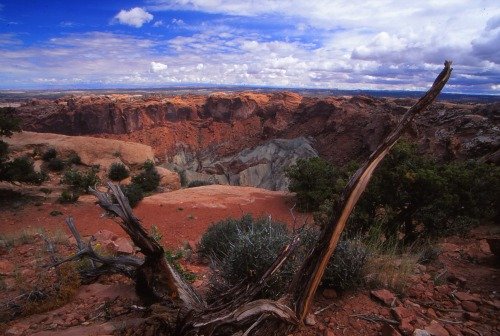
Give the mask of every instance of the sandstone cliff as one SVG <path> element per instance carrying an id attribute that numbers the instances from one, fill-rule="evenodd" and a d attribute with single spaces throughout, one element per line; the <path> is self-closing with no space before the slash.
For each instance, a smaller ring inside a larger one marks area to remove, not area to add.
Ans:
<path id="1" fill-rule="evenodd" d="M 59 133 L 71 135 L 92 135 L 142 143 L 153 147 L 156 156 L 163 161 L 187 147 L 190 152 L 211 151 L 218 157 L 231 156 L 246 148 L 253 148 L 275 138 L 291 139 L 306 136 L 314 139 L 313 146 L 321 155 L 338 164 L 366 157 L 394 125 L 407 108 L 415 101 L 411 99 L 376 98 L 362 96 L 348 97 L 304 97 L 290 92 L 261 93 L 244 92 L 240 93 L 215 93 L 207 96 L 189 95 L 179 97 L 114 95 L 67 96 L 54 101 L 44 100 L 33 100 L 19 107 L 19 112 L 24 121 L 24 130 Z M 498 162 L 498 150 L 500 146 L 498 120 L 500 103 L 485 104 L 437 102 L 425 113 L 417 118 L 408 136 L 418 139 L 422 151 L 444 158 L 478 158 L 483 157 Z"/>

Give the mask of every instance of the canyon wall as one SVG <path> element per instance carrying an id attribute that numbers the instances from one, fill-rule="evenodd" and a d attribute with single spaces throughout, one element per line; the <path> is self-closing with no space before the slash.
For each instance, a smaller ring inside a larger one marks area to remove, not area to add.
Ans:
<path id="1" fill-rule="evenodd" d="M 24 129 L 29 131 L 59 133 L 69 135 L 90 135 L 142 143 L 152 147 L 160 161 L 167 162 L 181 151 L 188 152 L 194 157 L 211 153 L 214 159 L 232 156 L 247 148 L 254 148 L 276 138 L 291 139 L 306 136 L 320 155 L 337 164 L 343 164 L 354 159 L 363 159 L 373 150 L 415 100 L 411 99 L 377 98 L 363 96 L 345 97 L 305 97 L 289 92 L 261 93 L 242 92 L 238 93 L 216 93 L 209 95 L 190 95 L 174 97 L 162 96 L 106 95 L 69 96 L 54 100 L 33 100 L 20 106 L 18 110 L 24 124 Z M 416 119 L 407 136 L 418 141 L 421 151 L 446 159 L 482 158 L 499 163 L 500 132 L 498 125 L 500 104 L 458 103 L 438 101 L 427 111 Z"/>

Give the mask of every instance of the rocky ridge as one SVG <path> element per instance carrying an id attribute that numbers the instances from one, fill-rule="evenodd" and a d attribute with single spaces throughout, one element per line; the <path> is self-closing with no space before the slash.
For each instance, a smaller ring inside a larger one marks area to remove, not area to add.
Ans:
<path id="1" fill-rule="evenodd" d="M 253 148 L 275 138 L 293 139 L 304 135 L 314 139 L 313 146 L 321 155 L 340 165 L 354 159 L 364 158 L 373 150 L 415 99 L 376 98 L 363 96 L 345 97 L 306 97 L 290 92 L 261 93 L 243 92 L 238 93 L 214 93 L 208 96 L 192 95 L 171 97 L 159 95 L 145 97 L 126 95 L 103 95 L 69 96 L 54 100 L 33 100 L 20 106 L 18 111 L 24 122 L 24 130 L 75 135 L 93 135 L 137 142 L 149 145 L 154 148 L 156 156 L 162 161 L 177 154 L 180 148 L 187 149 L 196 155 L 200 151 L 211 151 L 216 158 L 231 156 L 247 148 Z M 427 111 L 416 119 L 408 137 L 418 140 L 421 151 L 443 158 L 483 158 L 495 162 L 499 162 L 500 131 L 498 126 L 500 103 L 459 103 L 438 101 Z"/>

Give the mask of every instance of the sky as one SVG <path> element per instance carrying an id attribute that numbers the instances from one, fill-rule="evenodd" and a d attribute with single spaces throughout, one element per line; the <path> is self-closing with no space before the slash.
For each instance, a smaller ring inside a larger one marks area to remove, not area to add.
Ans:
<path id="1" fill-rule="evenodd" d="M 446 92 L 500 94 L 500 2 L 496 0 L 372 0 L 368 1 L 344 0 L 91 0 L 0 0 L 0 89 L 101 88 L 152 88 L 188 85 L 238 85 L 301 88 L 384 90 L 424 90 L 429 87 L 447 59 L 452 59 L 454 70 Z"/>

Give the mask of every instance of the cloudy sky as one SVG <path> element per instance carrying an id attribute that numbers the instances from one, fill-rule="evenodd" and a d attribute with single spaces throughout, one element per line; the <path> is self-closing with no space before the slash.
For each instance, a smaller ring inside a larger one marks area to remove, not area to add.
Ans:
<path id="1" fill-rule="evenodd" d="M 500 94 L 500 5 L 498 0 L 369 0 L 149 0 L 0 0 L 0 89 L 30 88 L 159 87 L 188 84 L 213 84 L 352 89 L 388 89 L 421 90 L 428 87 L 446 59 L 454 60 L 454 74 L 446 91 L 456 92 Z"/>

